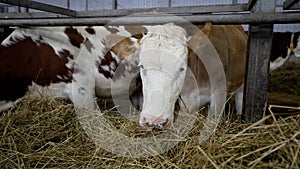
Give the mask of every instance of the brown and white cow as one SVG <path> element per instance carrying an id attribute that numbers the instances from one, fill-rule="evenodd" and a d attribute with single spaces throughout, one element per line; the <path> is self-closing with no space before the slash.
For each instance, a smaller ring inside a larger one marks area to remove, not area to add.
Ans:
<path id="1" fill-rule="evenodd" d="M 242 107 L 242 97 L 246 55 L 247 47 L 247 36 L 241 26 L 214 26 L 208 22 L 199 32 L 195 34 L 188 40 L 186 31 L 181 27 L 171 24 L 160 26 L 154 26 L 150 28 L 148 34 L 141 39 L 140 60 L 143 89 L 144 101 L 140 119 L 140 124 L 147 128 L 164 129 L 172 123 L 174 117 L 173 113 L 174 109 L 174 105 L 180 94 L 183 99 L 189 105 L 188 110 L 192 111 L 210 102 L 210 113 L 213 114 L 221 110 L 225 103 L 224 95 L 221 91 L 221 87 L 219 88 L 211 89 L 210 78 L 203 61 L 207 58 L 212 57 L 209 50 L 199 58 L 196 54 L 198 50 L 207 51 L 200 48 L 204 46 L 209 47 L 210 43 L 214 46 L 220 57 L 224 70 L 220 70 L 220 67 L 210 64 L 208 68 L 214 73 L 213 76 L 222 78 L 221 73 L 225 71 L 227 82 L 228 92 L 236 92 L 237 112 L 241 115 Z M 189 86 L 195 78 L 198 88 Z M 193 74 L 193 79 L 187 75 L 188 68 Z M 209 41 L 204 41 L 205 38 L 203 32 L 209 39 Z"/>
<path id="2" fill-rule="evenodd" d="M 102 97 L 106 97 L 112 95 L 110 90 L 113 79 L 117 81 L 119 76 L 123 76 L 126 72 L 135 71 L 136 67 L 131 67 L 131 63 L 136 66 L 137 62 L 133 59 L 138 53 L 138 44 L 136 38 L 130 38 L 133 30 L 122 27 L 50 27 L 28 28 L 18 28 L 1 43 L 0 50 L 0 111 L 8 108 L 15 102 L 20 100 L 29 93 L 63 97 L 70 99 L 76 104 L 89 109 L 96 109 L 97 107 L 94 101 L 95 96 Z M 113 89 L 119 90 L 120 94 L 124 91 L 122 84 L 120 84 Z M 124 71 L 114 73 L 118 66 L 123 67 Z M 133 88 L 136 83 L 131 83 Z M 122 34 L 122 36 L 117 35 Z"/>

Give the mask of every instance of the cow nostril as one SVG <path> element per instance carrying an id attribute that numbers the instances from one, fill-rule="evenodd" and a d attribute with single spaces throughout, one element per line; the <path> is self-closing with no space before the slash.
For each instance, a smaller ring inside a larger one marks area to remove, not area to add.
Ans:
<path id="1" fill-rule="evenodd" d="M 161 123 L 162 129 L 164 129 L 169 126 L 168 125 L 169 120 L 167 118 L 166 121 Z"/>
<path id="2" fill-rule="evenodd" d="M 146 122 L 145 125 L 147 128 L 155 130 L 161 130 L 165 129 L 168 125 L 168 120 L 169 122 L 168 118 L 166 121 L 159 123 Z"/>
<path id="3" fill-rule="evenodd" d="M 161 130 L 162 128 L 161 129 L 160 124 L 155 124 L 150 122 L 146 122 L 145 124 L 147 129 L 156 130 Z"/>
<path id="4" fill-rule="evenodd" d="M 156 125 L 150 122 L 146 122 L 145 124 L 147 128 L 152 129 L 156 128 Z"/>

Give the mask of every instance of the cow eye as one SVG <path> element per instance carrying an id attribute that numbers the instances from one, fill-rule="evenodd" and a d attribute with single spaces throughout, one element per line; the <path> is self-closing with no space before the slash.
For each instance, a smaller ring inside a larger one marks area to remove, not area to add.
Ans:
<path id="1" fill-rule="evenodd" d="M 147 71 L 143 69 L 142 72 L 143 75 L 146 76 L 147 76 Z"/>
<path id="2" fill-rule="evenodd" d="M 144 69 L 144 67 L 141 67 L 142 70 L 141 71 L 144 76 L 147 76 L 147 69 Z"/>
<path id="3" fill-rule="evenodd" d="M 184 71 L 184 68 L 180 68 L 180 71 Z"/>
<path id="4" fill-rule="evenodd" d="M 143 65 L 139 65 L 140 68 L 143 69 L 144 69 Z"/>

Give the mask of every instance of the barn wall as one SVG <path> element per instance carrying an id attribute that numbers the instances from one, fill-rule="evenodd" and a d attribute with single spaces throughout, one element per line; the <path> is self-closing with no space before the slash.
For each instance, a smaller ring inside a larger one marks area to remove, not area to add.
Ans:
<path id="1" fill-rule="evenodd" d="M 87 4 L 85 0 L 71 0 L 69 1 L 70 7 L 70 9 L 78 11 L 82 11 L 86 10 L 87 6 Z"/>
<path id="2" fill-rule="evenodd" d="M 172 0 L 171 4 L 172 8 L 174 6 L 190 6 L 201 5 L 205 5 L 222 4 L 232 4 L 233 0 L 188 0 L 184 1 L 180 0 Z"/>
<path id="3" fill-rule="evenodd" d="M 115 7 L 114 8 L 115 1 L 113 0 L 86 0 L 87 4 L 86 6 L 87 6 L 86 10 L 91 10 L 106 9 L 114 9 Z M 76 0 L 72 0 L 74 1 Z"/>
<path id="4" fill-rule="evenodd" d="M 169 7 L 169 0 L 118 0 L 117 3 L 117 7 L 118 9 L 122 9 L 139 8 L 147 8 L 164 7 Z"/>

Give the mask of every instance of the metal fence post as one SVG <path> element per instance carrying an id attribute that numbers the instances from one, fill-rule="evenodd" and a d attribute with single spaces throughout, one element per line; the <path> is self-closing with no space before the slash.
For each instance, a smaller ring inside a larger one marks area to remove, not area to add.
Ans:
<path id="1" fill-rule="evenodd" d="M 252 123 L 257 121 L 261 119 L 265 115 L 267 99 L 268 80 L 269 68 L 269 64 L 271 52 L 272 40 L 273 28 L 273 24 L 258 24 L 256 25 L 250 25 L 249 32 L 247 61 L 245 82 L 242 120 L 247 123 Z M 260 13 L 269 12 L 275 12 L 276 0 L 258 0 L 255 5 L 252 12 Z"/>

